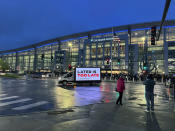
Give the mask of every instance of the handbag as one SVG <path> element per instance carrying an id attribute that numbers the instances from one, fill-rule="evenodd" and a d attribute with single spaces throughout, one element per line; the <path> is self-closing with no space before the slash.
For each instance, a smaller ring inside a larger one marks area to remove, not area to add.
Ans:
<path id="1" fill-rule="evenodd" d="M 119 96 L 119 92 L 116 92 L 116 98 L 117 100 Z"/>

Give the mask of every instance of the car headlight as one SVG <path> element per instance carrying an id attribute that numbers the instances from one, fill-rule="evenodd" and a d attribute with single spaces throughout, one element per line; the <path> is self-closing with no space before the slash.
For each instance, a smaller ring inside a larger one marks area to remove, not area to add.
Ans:
<path id="1" fill-rule="evenodd" d="M 61 77 L 59 77 L 58 80 L 61 80 Z"/>

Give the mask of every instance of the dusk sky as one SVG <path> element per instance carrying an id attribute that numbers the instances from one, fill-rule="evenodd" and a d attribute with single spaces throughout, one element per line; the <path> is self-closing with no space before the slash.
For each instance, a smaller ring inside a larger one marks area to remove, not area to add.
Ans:
<path id="1" fill-rule="evenodd" d="M 0 46 L 1 44 L 0 50 L 14 49 L 46 40 L 66 35 L 103 28 L 122 25 L 132 24 L 146 22 L 157 21 L 161 21 L 162 16 L 166 0 L 0 0 Z M 171 20 L 175 19 L 175 0 L 172 0 L 166 19 Z"/>

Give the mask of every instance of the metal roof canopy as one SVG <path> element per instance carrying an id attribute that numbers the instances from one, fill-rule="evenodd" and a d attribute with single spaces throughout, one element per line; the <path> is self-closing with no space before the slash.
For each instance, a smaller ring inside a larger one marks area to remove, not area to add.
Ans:
<path id="1" fill-rule="evenodd" d="M 158 33 L 156 41 L 157 40 L 158 42 L 162 28 L 163 25 L 168 11 L 171 1 L 172 0 L 166 0 L 166 1 L 163 14 L 162 19 L 160 26 L 160 29 Z"/>
<path id="2" fill-rule="evenodd" d="M 90 31 L 78 33 L 73 34 L 59 37 L 57 38 L 44 41 L 34 44 L 31 44 L 31 45 L 18 48 L 9 50 L 1 51 L 0 50 L 0 54 L 8 53 L 12 52 L 16 52 L 29 49 L 35 48 L 40 46 L 45 45 L 49 43 L 55 42 L 59 42 L 65 40 L 74 39 L 80 37 L 89 36 L 87 35 L 92 35 L 96 34 L 103 33 L 111 32 L 113 27 L 114 32 L 115 31 L 119 31 L 131 29 L 135 29 L 150 28 L 154 25 L 155 26 L 160 26 L 161 22 L 159 21 L 155 21 L 157 22 L 148 22 L 136 24 L 127 25 L 112 27 L 106 28 Z M 164 22 L 164 26 L 171 26 L 175 25 L 175 20 L 169 20 Z"/>

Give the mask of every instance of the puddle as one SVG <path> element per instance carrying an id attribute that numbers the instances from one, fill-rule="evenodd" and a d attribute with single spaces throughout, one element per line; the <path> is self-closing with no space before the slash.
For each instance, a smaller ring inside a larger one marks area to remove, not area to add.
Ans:
<path id="1" fill-rule="evenodd" d="M 136 100 L 138 98 L 136 97 L 132 97 L 127 100 Z"/>
<path id="2" fill-rule="evenodd" d="M 68 110 L 56 111 L 51 111 L 47 112 L 49 116 L 50 115 L 53 115 L 62 114 L 70 112 L 74 112 L 74 110 L 70 109 L 66 109 Z"/>

